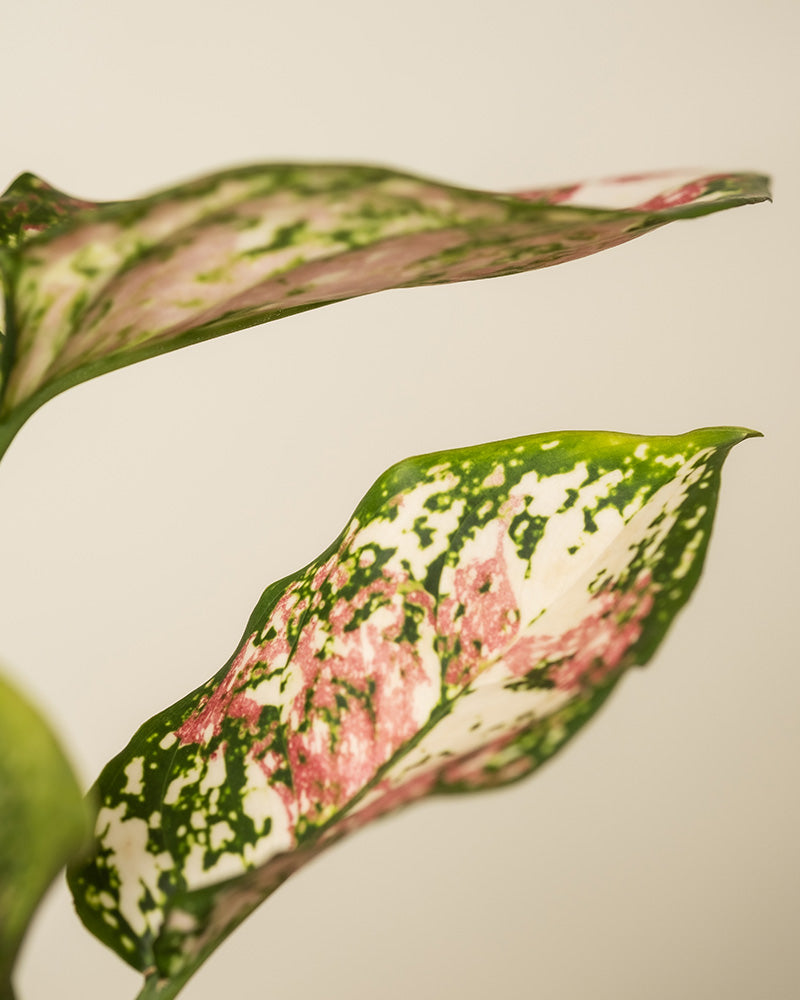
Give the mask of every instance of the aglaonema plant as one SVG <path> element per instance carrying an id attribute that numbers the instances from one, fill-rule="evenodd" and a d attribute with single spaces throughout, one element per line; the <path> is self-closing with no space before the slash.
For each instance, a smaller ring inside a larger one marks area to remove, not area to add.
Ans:
<path id="1" fill-rule="evenodd" d="M 628 668 L 647 663 L 698 580 L 711 531 L 722 463 L 731 447 L 754 432 L 723 426 L 667 438 L 566 430 L 423 456 L 396 464 L 373 485 L 336 541 L 308 566 L 266 588 L 231 659 L 207 682 L 145 724 L 102 773 L 88 799 L 97 805 L 93 850 L 81 855 L 86 814 L 63 776 L 63 756 L 34 749 L 43 725 L 33 718 L 1 733 L 25 766 L 0 771 L 0 800 L 17 803 L 0 816 L 0 985 L 11 996 L 11 968 L 25 924 L 52 872 L 71 857 L 69 880 L 78 912 L 90 931 L 146 976 L 141 998 L 171 998 L 232 929 L 306 861 L 364 823 L 427 795 L 490 788 L 521 779 L 555 754 L 597 710 Z M 0 453 L 32 412 L 60 391 L 106 371 L 217 335 L 380 289 L 458 281 L 547 267 L 620 244 L 666 223 L 768 198 L 767 179 L 756 174 L 663 174 L 505 194 L 479 192 L 375 167 L 277 164 L 229 170 L 139 200 L 98 204 L 69 197 L 26 173 L 0 199 L 5 324 L 0 369 Z M 44 820 L 47 811 L 71 817 L 71 836 Z M 15 714 L 14 694 L 0 688 L 0 713 Z M 27 830 L 36 832 L 38 853 L 21 851 Z"/>

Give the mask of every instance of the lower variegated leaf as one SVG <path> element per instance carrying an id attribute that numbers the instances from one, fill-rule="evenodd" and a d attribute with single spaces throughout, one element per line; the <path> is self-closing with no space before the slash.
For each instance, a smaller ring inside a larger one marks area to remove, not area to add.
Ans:
<path id="1" fill-rule="evenodd" d="M 374 483 L 336 543 L 310 565 L 265 590 L 234 656 L 209 682 L 144 725 L 98 780 L 97 853 L 69 876 L 79 913 L 91 930 L 148 977 L 143 997 L 171 998 L 202 961 L 247 914 L 311 856 L 369 821 L 429 794 L 480 789 L 519 780 L 547 760 L 594 714 L 627 669 L 647 662 L 698 580 L 712 524 L 722 463 L 729 449 L 753 432 L 717 427 L 674 437 L 639 437 L 603 432 L 566 432 L 530 437 L 415 458 L 396 465 Z"/>
<path id="2" fill-rule="evenodd" d="M 44 892 L 62 866 L 89 843 L 91 831 L 91 818 L 77 781 L 53 733 L 34 707 L 0 676 L 0 997 L 4 1000 L 12 996 L 11 973 L 18 950 L 28 925 Z"/>

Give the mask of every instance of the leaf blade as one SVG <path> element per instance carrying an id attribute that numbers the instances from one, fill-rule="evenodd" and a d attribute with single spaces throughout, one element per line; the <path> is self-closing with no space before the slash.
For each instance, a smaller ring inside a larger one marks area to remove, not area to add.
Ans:
<path id="1" fill-rule="evenodd" d="M 721 427 L 672 438 L 643 438 L 606 433 L 564 432 L 419 457 L 390 468 L 367 493 L 339 539 L 307 567 L 266 589 L 232 658 L 213 679 L 145 725 L 99 779 L 102 807 L 97 831 L 103 854 L 70 876 L 77 907 L 90 929 L 151 978 L 145 995 L 169 998 L 237 923 L 299 866 L 351 830 L 425 795 L 490 787 L 520 779 L 553 756 L 598 709 L 628 667 L 647 662 L 697 582 L 711 529 L 722 461 L 730 448 L 753 432 Z M 124 873 L 118 845 L 135 840 L 141 848 Z M 117 894 L 112 935 L 100 897 Z"/>
<path id="2" fill-rule="evenodd" d="M 24 174 L 0 200 L 0 237 L 7 240 L 0 259 L 6 291 L 6 320 L 10 333 L 4 347 L 0 421 L 17 427 L 34 409 L 60 391 L 96 375 L 183 346 L 280 317 L 382 289 L 451 282 L 519 272 L 571 260 L 619 244 L 669 222 L 770 198 L 767 178 L 756 174 L 665 174 L 648 181 L 638 178 L 504 195 L 465 189 L 377 167 L 273 164 L 228 170 L 130 202 L 91 203 L 69 197 Z M 580 196 L 602 200 L 588 207 Z M 602 208 L 603 197 L 617 207 Z"/>
<path id="3" fill-rule="evenodd" d="M 14 961 L 28 925 L 46 889 L 63 865 L 89 844 L 91 827 L 91 816 L 77 781 L 55 736 L 33 705 L 0 676 L 0 990 L 8 989 Z"/>

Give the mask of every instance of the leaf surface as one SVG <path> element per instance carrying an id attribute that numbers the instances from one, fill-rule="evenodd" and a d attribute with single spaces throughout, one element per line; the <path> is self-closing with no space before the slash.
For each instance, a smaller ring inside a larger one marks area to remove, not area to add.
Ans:
<path id="1" fill-rule="evenodd" d="M 73 773 L 56 738 L 40 714 L 23 696 L 0 677 L 0 998 L 12 997 L 11 972 L 23 936 L 43 894 L 59 870 L 85 846 L 90 838 L 92 824 L 89 810 Z"/>
<path id="2" fill-rule="evenodd" d="M 737 428 L 711 428 L 676 437 L 639 437 L 603 432 L 558 432 L 414 458 L 394 466 L 373 485 L 334 544 L 305 568 L 267 588 L 252 615 L 236 653 L 210 681 L 145 724 L 99 778 L 98 853 L 70 875 L 79 914 L 90 929 L 147 977 L 143 998 L 170 998 L 231 930 L 298 867 L 339 838 L 377 817 L 430 794 L 471 791 L 517 781 L 548 761 L 594 713 L 629 667 L 647 663 L 698 579 L 711 530 L 723 461 L 730 447 L 753 433 Z"/>
<path id="3" fill-rule="evenodd" d="M 668 222 L 769 198 L 768 179 L 758 174 L 669 173 L 505 194 L 469 190 L 386 169 L 360 166 L 268 164 L 228 170 L 136 200 L 98 204 L 66 196 L 30 173 L 19 177 L 0 200 L 0 270 L 5 290 L 5 332 L 0 369 L 0 446 L 5 446 L 30 413 L 61 390 L 107 371 L 208 338 L 329 303 L 384 289 L 451 282 L 515 273 L 569 261 L 622 243 Z"/>

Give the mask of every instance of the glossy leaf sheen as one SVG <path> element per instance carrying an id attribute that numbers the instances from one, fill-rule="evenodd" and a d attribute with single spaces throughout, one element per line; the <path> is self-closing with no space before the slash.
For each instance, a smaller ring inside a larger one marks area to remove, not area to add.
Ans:
<path id="1" fill-rule="evenodd" d="M 55 737 L 47 724 L 28 701 L 0 677 L 0 997 L 11 996 L 10 977 L 15 957 L 26 929 L 43 894 L 56 874 L 90 840 L 91 818 L 77 781 Z"/>
<path id="2" fill-rule="evenodd" d="M 335 543 L 308 567 L 266 589 L 232 658 L 209 682 L 147 723 L 99 778 L 98 854 L 70 875 L 78 911 L 91 930 L 149 978 L 143 996 L 169 998 L 237 923 L 312 855 L 372 819 L 431 793 L 471 791 L 518 780 L 552 756 L 600 706 L 627 667 L 647 662 L 698 579 L 711 529 L 722 463 L 729 448 L 752 432 L 716 427 L 677 437 L 645 438 L 602 432 L 560 432 L 415 458 L 396 465 L 376 481 Z"/>
<path id="3" fill-rule="evenodd" d="M 443 283 L 514 273 L 569 261 L 622 243 L 667 222 L 769 198 L 767 179 L 757 174 L 668 173 L 507 194 L 493 194 L 463 189 L 377 167 L 271 164 L 228 170 L 138 200 L 100 204 L 72 199 L 29 173 L 19 177 L 0 200 L 0 270 L 5 290 L 5 334 L 0 371 L 0 448 L 5 447 L 22 422 L 43 402 L 65 388 L 106 371 L 198 341 L 317 306 L 387 288 Z"/>

